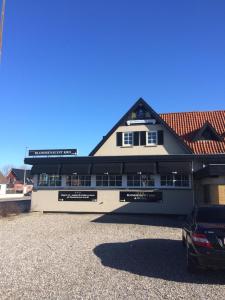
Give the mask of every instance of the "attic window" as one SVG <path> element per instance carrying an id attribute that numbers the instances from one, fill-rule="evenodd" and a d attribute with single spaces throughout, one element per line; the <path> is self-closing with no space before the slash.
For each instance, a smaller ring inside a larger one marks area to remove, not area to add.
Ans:
<path id="1" fill-rule="evenodd" d="M 213 132 L 207 128 L 202 134 L 200 138 L 200 140 L 217 140 L 217 138 Z"/>
<path id="2" fill-rule="evenodd" d="M 197 133 L 193 140 L 196 141 L 198 140 L 203 141 L 211 141 L 209 140 L 219 141 L 221 140 L 221 136 L 218 134 L 214 128 L 210 123 L 206 122 L 203 126 Z"/>
<path id="3" fill-rule="evenodd" d="M 148 112 L 147 110 L 143 105 L 139 105 L 131 114 L 131 119 L 133 120 L 148 119 L 151 117 L 149 110 Z"/>

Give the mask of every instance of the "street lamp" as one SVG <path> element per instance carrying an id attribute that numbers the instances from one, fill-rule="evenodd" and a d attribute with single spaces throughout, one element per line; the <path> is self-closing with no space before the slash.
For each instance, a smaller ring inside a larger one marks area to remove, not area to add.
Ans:
<path id="1" fill-rule="evenodd" d="M 23 188 L 23 194 L 25 194 L 25 190 L 26 178 L 26 165 L 24 165 L 24 173 Z M 26 159 L 26 155 L 28 147 L 26 145 L 25 150 L 25 157 Z"/>

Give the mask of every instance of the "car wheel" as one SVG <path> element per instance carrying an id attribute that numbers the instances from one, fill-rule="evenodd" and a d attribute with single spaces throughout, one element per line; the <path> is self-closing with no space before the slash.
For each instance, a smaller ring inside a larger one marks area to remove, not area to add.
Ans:
<path id="1" fill-rule="evenodd" d="M 188 272 L 192 273 L 196 273 L 198 270 L 198 263 L 195 257 L 194 257 L 190 254 L 190 250 L 191 249 L 187 248 L 186 260 L 186 264 Z"/>

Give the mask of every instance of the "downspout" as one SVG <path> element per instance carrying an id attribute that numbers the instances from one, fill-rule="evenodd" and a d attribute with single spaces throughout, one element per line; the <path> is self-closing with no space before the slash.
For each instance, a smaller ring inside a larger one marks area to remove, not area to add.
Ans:
<path id="1" fill-rule="evenodd" d="M 194 175 L 193 177 L 194 169 L 194 162 L 192 159 L 191 165 L 192 165 L 191 169 L 192 169 L 191 175 L 192 187 L 192 197 L 193 209 L 196 205 L 195 192 Z"/>

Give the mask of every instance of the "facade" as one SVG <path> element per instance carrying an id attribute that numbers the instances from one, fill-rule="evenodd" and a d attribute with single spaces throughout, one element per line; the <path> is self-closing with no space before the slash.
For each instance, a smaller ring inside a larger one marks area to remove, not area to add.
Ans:
<path id="1" fill-rule="evenodd" d="M 185 214 L 189 213 L 197 202 L 216 203 L 222 203 L 225 183 L 225 143 L 224 139 L 225 129 L 225 111 L 202 113 L 157 114 L 143 99 L 139 99 L 103 138 L 91 152 L 88 157 L 30 157 L 25 159 L 25 163 L 32 165 L 31 173 L 34 181 L 34 189 L 32 195 L 32 210 L 39 211 L 86 212 L 115 213 L 128 213 Z"/>

